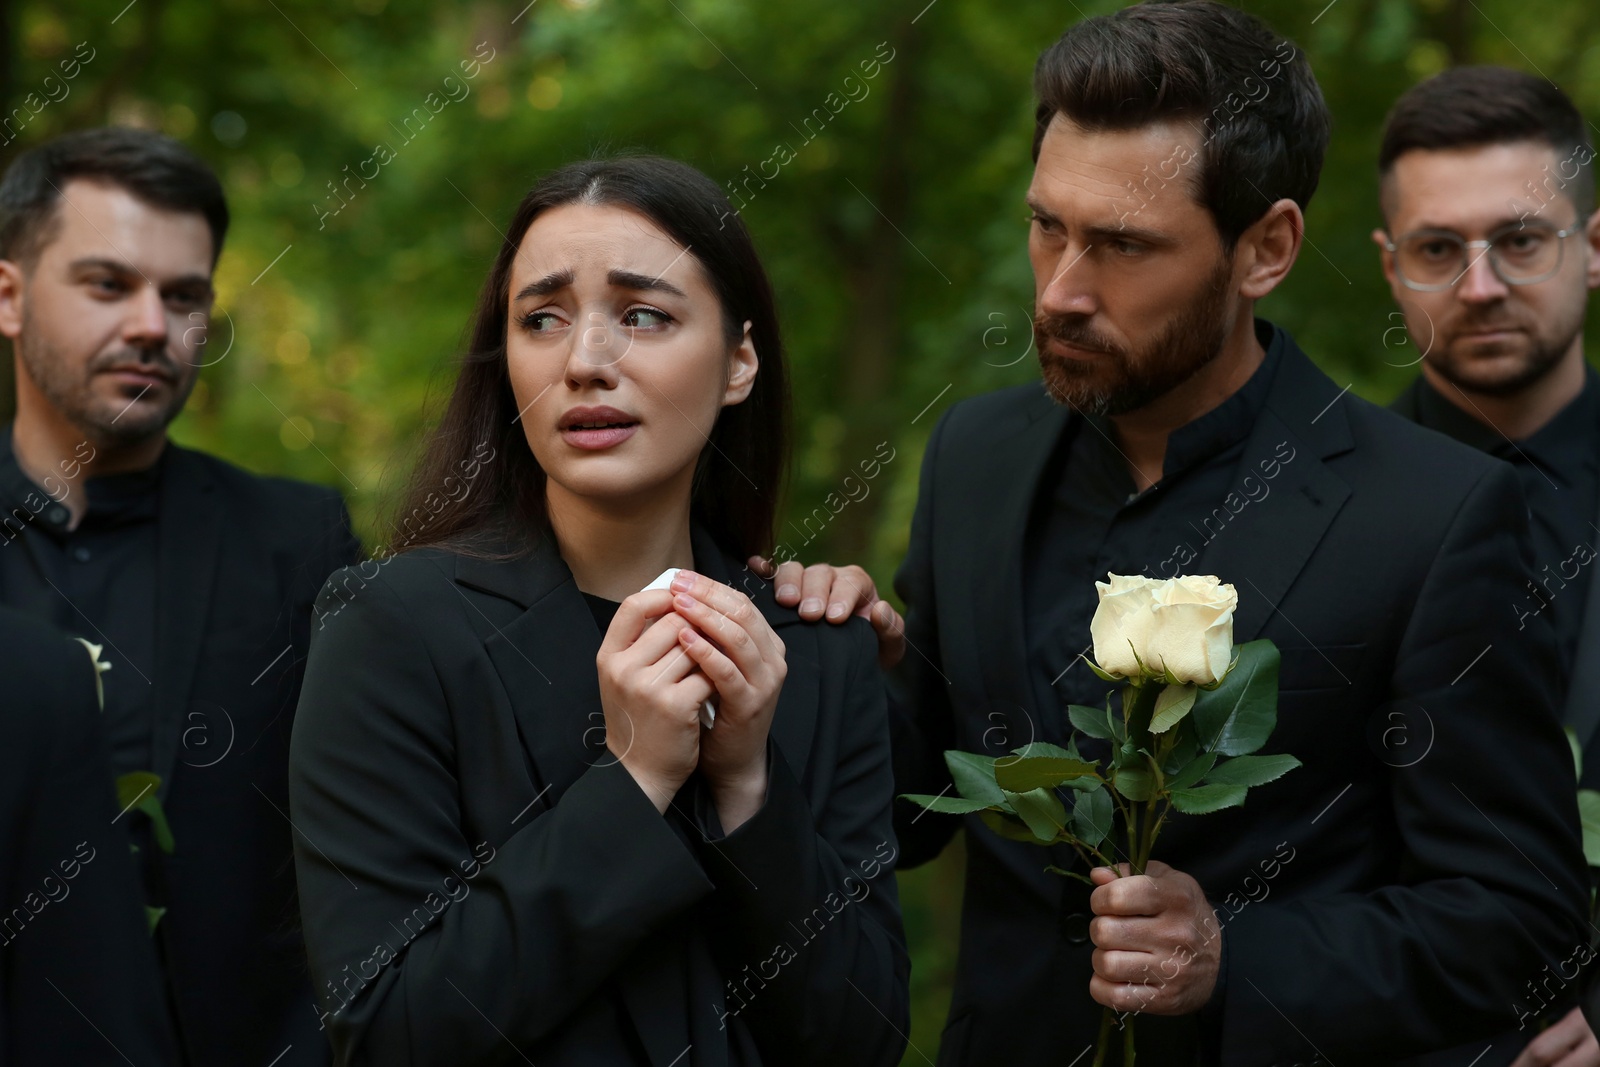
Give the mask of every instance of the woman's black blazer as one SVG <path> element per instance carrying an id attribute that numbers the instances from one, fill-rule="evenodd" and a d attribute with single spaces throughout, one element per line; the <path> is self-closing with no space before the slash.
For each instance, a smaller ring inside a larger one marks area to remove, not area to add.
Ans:
<path id="1" fill-rule="evenodd" d="M 685 1067 L 762 1064 L 895 1065 L 908 1039 L 908 969 L 893 874 L 892 775 L 885 704 L 870 626 L 862 619 L 841 627 L 810 625 L 774 602 L 769 585 L 725 556 L 698 525 L 693 536 L 696 569 L 745 590 L 785 643 L 788 669 L 769 740 L 770 785 L 763 808 L 726 836 L 697 775 L 662 816 L 605 745 L 595 657 L 603 635 L 550 538 L 515 560 L 493 560 L 427 548 L 336 572 L 322 592 L 292 742 L 290 797 L 304 933 L 322 1018 L 340 1063 L 398 1065 L 514 1064 Z"/>

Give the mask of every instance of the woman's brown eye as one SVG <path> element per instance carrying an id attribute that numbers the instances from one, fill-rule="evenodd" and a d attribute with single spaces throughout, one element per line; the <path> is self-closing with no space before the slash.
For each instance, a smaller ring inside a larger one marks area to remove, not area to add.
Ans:
<path id="1" fill-rule="evenodd" d="M 624 325 L 634 328 L 647 328 L 653 326 L 666 324 L 670 319 L 665 313 L 654 309 L 644 308 L 636 308 L 629 311 L 624 315 L 623 320 Z"/>

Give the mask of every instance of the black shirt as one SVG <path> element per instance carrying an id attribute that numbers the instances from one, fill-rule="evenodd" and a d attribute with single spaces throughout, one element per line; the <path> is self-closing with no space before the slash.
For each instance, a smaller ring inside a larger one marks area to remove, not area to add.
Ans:
<path id="1" fill-rule="evenodd" d="M 614 601 L 591 594 L 585 593 L 583 595 L 603 639 L 617 611 L 621 607 L 620 602 Z"/>
<path id="2" fill-rule="evenodd" d="M 1513 608 L 1521 619 L 1541 613 L 1548 617 L 1555 631 L 1564 677 L 1571 674 L 1589 583 L 1600 532 L 1595 526 L 1600 497 L 1600 383 L 1593 368 L 1585 367 L 1584 385 L 1580 393 L 1533 435 L 1514 442 L 1458 407 L 1421 377 L 1413 387 L 1415 422 L 1508 462 L 1515 468 L 1529 506 L 1533 562 L 1523 597 Z"/>
<path id="3" fill-rule="evenodd" d="M 154 716 L 152 685 L 155 651 L 157 518 L 162 460 L 146 470 L 84 479 L 71 467 L 46 480 L 50 493 L 23 474 L 13 454 L 11 428 L 6 426 L 0 440 L 0 602 L 104 647 L 100 659 L 113 667 L 102 675 L 105 703 L 102 723 L 115 775 L 151 768 L 151 739 Z M 89 507 L 76 529 L 67 529 L 70 515 L 63 502 L 70 493 L 85 493 Z"/>
<path id="4" fill-rule="evenodd" d="M 1138 493 L 1108 417 L 1076 418 L 1051 458 L 1028 520 L 1024 560 L 1025 626 L 1039 708 L 1079 704 L 1102 707 L 1111 686 L 1097 678 L 1078 657 L 1092 654 L 1090 623 L 1099 601 L 1094 582 L 1107 580 L 1108 573 L 1167 578 L 1189 573 L 1209 542 L 1227 535 L 1232 518 L 1272 491 L 1266 471 L 1235 471 L 1245 443 L 1263 408 L 1288 336 L 1271 324 L 1257 319 L 1257 336 L 1267 356 L 1244 385 L 1215 408 L 1169 434 L 1160 481 Z M 1099 758 L 1108 754 L 1103 740 L 1078 738 L 1086 757 Z M 1292 457 L 1293 449 L 1286 445 L 1279 458 Z"/>

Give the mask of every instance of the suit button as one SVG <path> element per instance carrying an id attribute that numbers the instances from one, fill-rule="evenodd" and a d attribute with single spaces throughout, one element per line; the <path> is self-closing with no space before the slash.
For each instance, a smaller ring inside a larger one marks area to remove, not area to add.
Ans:
<path id="1" fill-rule="evenodd" d="M 1089 916 L 1080 912 L 1074 912 L 1069 914 L 1063 919 L 1062 926 L 1063 933 L 1069 943 L 1079 945 L 1086 943 L 1089 939 Z"/>

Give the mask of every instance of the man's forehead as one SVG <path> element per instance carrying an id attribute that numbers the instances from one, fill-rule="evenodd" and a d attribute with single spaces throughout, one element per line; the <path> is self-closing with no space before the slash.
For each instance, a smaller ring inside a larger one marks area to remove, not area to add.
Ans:
<path id="1" fill-rule="evenodd" d="M 1526 214 L 1550 215 L 1554 208 L 1552 197 L 1565 196 L 1560 187 L 1570 175 L 1558 174 L 1555 148 L 1544 141 L 1530 141 L 1441 149 L 1415 149 L 1397 157 L 1383 183 L 1383 196 L 1393 224 L 1401 228 L 1478 226 L 1516 220 Z"/>
<path id="2" fill-rule="evenodd" d="M 1152 167 L 1169 158 L 1197 157 L 1200 147 L 1198 133 L 1194 127 L 1181 121 L 1165 120 L 1130 129 L 1112 130 L 1087 130 L 1059 112 L 1052 120 L 1042 141 L 1035 174 L 1070 179 L 1075 173 L 1097 181 L 1115 181 L 1120 188 L 1130 178 L 1142 175 L 1146 166 Z"/>
<path id="3" fill-rule="evenodd" d="M 170 210 L 147 203 L 122 187 L 109 183 L 78 179 L 65 183 L 52 212 L 50 241 L 43 250 L 45 255 L 71 262 L 86 257 L 123 260 L 146 269 L 154 267 L 191 272 L 198 269 L 209 275 L 213 248 L 209 223 L 201 213 Z"/>
<path id="4" fill-rule="evenodd" d="M 1086 130 L 1058 114 L 1044 136 L 1028 194 L 1029 202 L 1038 208 L 1089 226 L 1122 224 L 1133 214 L 1146 226 L 1178 225 L 1193 212 L 1204 212 L 1193 196 L 1199 165 L 1200 139 L 1194 127 L 1181 121 L 1164 121 L 1126 130 Z"/>

